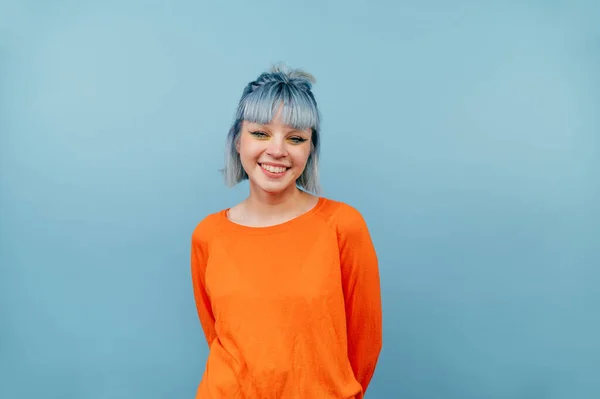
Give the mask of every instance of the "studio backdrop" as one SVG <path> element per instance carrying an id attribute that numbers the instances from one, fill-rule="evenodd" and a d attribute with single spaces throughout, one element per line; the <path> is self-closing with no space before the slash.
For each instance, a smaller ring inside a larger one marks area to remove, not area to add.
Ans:
<path id="1" fill-rule="evenodd" d="M 220 176 L 226 135 L 244 85 L 278 61 L 308 71 L 318 79 L 314 91 L 323 115 L 320 171 L 325 196 L 357 207 L 366 218 L 379 256 L 384 320 L 384 346 L 367 399 L 599 399 L 600 291 L 600 5 L 591 1 L 516 2 L 436 1 L 142 1 L 7 1 L 0 4 L 0 398 L 151 399 L 193 398 L 203 372 L 208 349 L 194 307 L 189 262 L 191 231 L 204 216 L 232 205 L 247 196 L 247 183 L 228 190 Z"/>

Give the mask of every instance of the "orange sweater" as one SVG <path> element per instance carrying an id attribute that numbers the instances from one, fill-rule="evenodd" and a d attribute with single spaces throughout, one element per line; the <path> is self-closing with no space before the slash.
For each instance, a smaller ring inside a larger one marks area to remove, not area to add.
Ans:
<path id="1" fill-rule="evenodd" d="M 299 398 L 303 399 L 362 398 L 372 377 L 382 345 L 382 322 L 378 260 L 366 225 L 359 211 L 341 202 L 320 198 L 317 205 L 310 211 L 288 222 L 270 227 L 246 227 L 229 221 L 224 210 L 210 215 L 197 225 L 192 237 L 191 268 L 195 300 L 200 321 L 210 350 L 205 370 L 197 391 L 196 399 L 272 399 Z"/>

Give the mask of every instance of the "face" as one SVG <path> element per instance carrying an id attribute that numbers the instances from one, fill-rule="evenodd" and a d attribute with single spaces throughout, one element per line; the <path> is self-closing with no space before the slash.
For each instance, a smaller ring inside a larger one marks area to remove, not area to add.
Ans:
<path id="1" fill-rule="evenodd" d="M 296 186 L 296 180 L 300 177 L 304 170 L 311 151 L 311 129 L 297 130 L 280 122 L 277 116 L 270 124 L 262 125 L 243 121 L 237 147 L 243 167 L 249 177 L 251 186 L 272 194 L 278 194 L 288 190 L 293 190 Z"/>

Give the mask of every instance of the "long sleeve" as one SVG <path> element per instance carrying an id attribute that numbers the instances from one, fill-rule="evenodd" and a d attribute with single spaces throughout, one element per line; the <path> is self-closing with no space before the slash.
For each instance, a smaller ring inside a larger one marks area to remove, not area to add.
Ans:
<path id="1" fill-rule="evenodd" d="M 339 219 L 338 233 L 343 289 L 344 293 L 348 341 L 348 356 L 357 380 L 362 385 L 363 393 L 358 399 L 365 393 L 374 373 L 382 347 L 382 317 L 380 283 L 377 257 L 368 228 L 362 216 L 353 208 L 346 208 L 343 217 Z"/>
<path id="2" fill-rule="evenodd" d="M 212 311 L 211 304 L 206 289 L 206 282 L 205 278 L 207 257 L 207 246 L 200 237 L 197 230 L 192 237 L 191 256 L 191 273 L 195 302 L 200 322 L 202 326 L 209 347 L 217 335 L 215 329 L 215 319 Z"/>

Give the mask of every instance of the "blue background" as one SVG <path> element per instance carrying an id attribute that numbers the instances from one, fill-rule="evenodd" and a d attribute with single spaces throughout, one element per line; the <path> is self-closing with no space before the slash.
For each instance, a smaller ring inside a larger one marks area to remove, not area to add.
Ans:
<path id="1" fill-rule="evenodd" d="M 385 324 L 383 353 L 368 398 L 520 399 L 599 399 L 600 393 L 600 5 L 591 1 L 482 2 L 478 1 L 252 1 L 2 1 L 0 5 L 0 398 L 193 398 L 208 352 L 194 308 L 189 271 L 189 248 L 192 229 L 205 215 L 236 203 L 246 195 L 247 184 L 227 190 L 219 176 L 226 133 L 244 85 L 278 60 L 316 75 L 315 92 L 323 114 L 322 180 L 326 196 L 350 203 L 361 211 L 369 224 L 380 257 Z"/>

